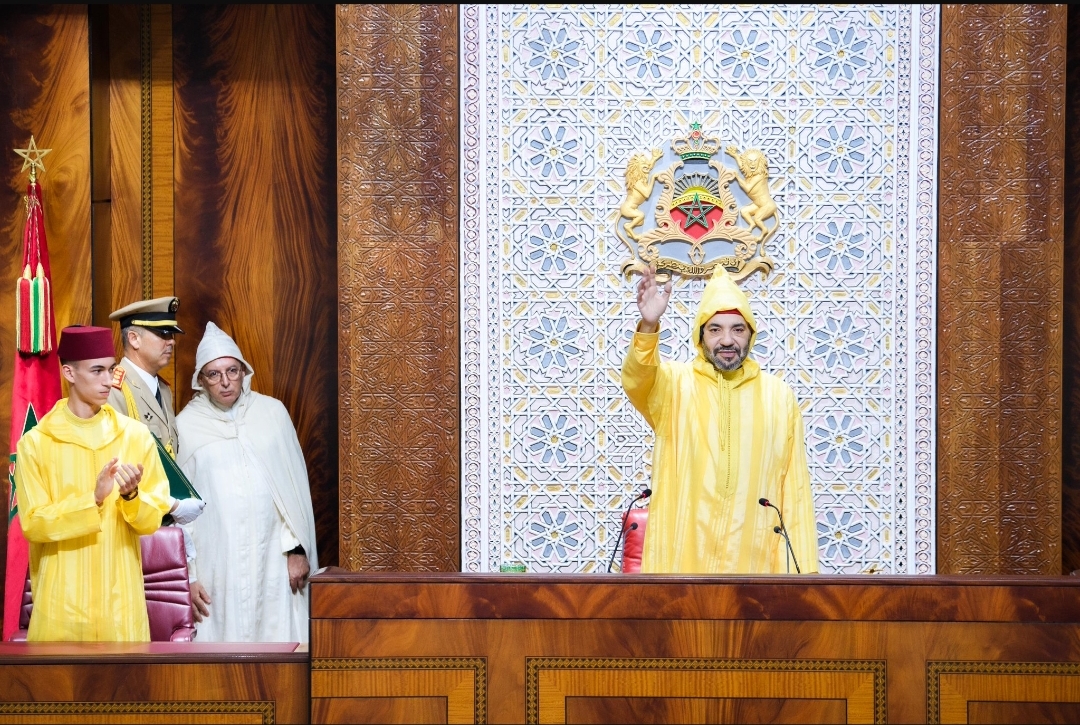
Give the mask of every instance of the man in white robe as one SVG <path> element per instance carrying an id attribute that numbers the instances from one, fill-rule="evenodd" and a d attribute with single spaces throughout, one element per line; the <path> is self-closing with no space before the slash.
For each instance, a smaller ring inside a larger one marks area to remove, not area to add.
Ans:
<path id="1" fill-rule="evenodd" d="M 206 502 L 206 510 L 191 526 L 198 558 L 190 564 L 191 578 L 201 584 L 208 596 L 196 611 L 198 642 L 308 642 L 308 573 L 318 568 L 314 520 L 305 460 L 289 414 L 280 401 L 250 390 L 254 371 L 231 338 L 210 321 L 197 351 L 196 372 L 191 383 L 197 394 L 177 417 L 180 445 L 179 465 Z"/>

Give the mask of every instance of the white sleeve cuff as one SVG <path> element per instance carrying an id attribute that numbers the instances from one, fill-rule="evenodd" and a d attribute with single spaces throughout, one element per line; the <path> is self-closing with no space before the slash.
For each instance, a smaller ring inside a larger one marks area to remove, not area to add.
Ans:
<path id="1" fill-rule="evenodd" d="M 293 533 L 286 522 L 282 522 L 280 539 L 281 549 L 282 553 L 286 553 L 303 544 Z"/>

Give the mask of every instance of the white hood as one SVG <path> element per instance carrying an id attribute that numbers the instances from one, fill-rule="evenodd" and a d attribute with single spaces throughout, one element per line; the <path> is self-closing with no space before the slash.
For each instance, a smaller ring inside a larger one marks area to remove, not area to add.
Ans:
<path id="1" fill-rule="evenodd" d="M 244 392 L 249 391 L 254 370 L 243 356 L 238 346 L 232 338 L 211 321 L 207 323 L 204 334 L 197 349 L 195 369 L 192 380 L 192 388 L 197 391 L 204 391 L 198 379 L 201 371 L 206 364 L 223 357 L 231 357 L 237 359 L 243 364 L 247 374 L 244 380 Z"/>

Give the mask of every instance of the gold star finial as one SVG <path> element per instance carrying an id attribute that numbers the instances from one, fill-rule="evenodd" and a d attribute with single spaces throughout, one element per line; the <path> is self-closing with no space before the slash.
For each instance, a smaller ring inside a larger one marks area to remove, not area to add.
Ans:
<path id="1" fill-rule="evenodd" d="M 46 171 L 41 158 L 50 153 L 52 149 L 39 149 L 36 144 L 33 134 L 27 148 L 23 149 L 13 149 L 16 153 L 24 158 L 24 162 L 20 171 L 26 171 L 29 166 L 30 171 L 30 182 L 36 181 L 37 170 Z"/>

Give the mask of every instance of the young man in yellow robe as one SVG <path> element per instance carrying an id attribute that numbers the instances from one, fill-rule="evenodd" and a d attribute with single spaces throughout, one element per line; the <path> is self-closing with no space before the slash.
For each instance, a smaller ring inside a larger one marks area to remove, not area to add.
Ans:
<path id="1" fill-rule="evenodd" d="M 818 572 L 816 529 L 801 413 L 792 389 L 780 379 L 765 372 L 748 355 L 756 340 L 757 327 L 746 296 L 720 267 L 706 287 L 691 331 L 698 356 L 690 363 L 661 362 L 658 348 L 660 319 L 668 306 L 672 285 L 658 285 L 654 269 L 646 272 L 638 284 L 637 299 L 641 319 L 623 364 L 622 384 L 632 404 L 641 412 L 655 433 L 650 511 L 647 525 L 641 571 L 664 573 L 795 573 L 784 538 L 773 530 L 779 523 L 777 512 L 758 503 L 765 498 L 781 510 L 795 558 L 802 573 Z"/>
<path id="2" fill-rule="evenodd" d="M 62 331 L 58 351 L 63 375 L 70 385 L 70 393 L 21 438 L 17 446 L 16 488 L 23 531 L 30 544 L 30 574 L 34 604 L 27 641 L 149 641 L 150 637 L 138 536 L 153 534 L 170 508 L 168 482 L 151 435 L 142 423 L 118 414 L 107 403 L 115 362 L 111 330 L 106 328 L 70 327 Z"/>

